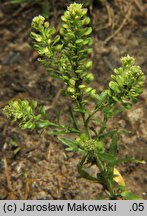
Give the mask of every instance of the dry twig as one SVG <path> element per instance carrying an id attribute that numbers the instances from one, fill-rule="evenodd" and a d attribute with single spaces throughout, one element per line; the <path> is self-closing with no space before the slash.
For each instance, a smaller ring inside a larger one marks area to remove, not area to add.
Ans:
<path id="1" fill-rule="evenodd" d="M 128 10 L 125 17 L 124 18 L 121 24 L 118 28 L 118 29 L 115 30 L 113 34 L 108 37 L 104 42 L 104 44 L 106 44 L 114 38 L 122 29 L 125 25 L 128 19 L 130 18 L 132 10 L 132 1 L 129 5 Z"/>

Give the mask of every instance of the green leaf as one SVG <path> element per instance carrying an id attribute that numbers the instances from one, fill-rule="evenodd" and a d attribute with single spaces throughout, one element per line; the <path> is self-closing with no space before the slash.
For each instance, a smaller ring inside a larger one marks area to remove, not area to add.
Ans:
<path id="1" fill-rule="evenodd" d="M 56 51 L 61 51 L 61 50 L 63 46 L 63 44 L 59 44 L 55 46 L 54 49 Z"/>
<path id="2" fill-rule="evenodd" d="M 58 35 L 54 38 L 53 45 L 59 42 L 60 40 L 60 36 Z"/>
<path id="3" fill-rule="evenodd" d="M 112 140 L 110 144 L 109 153 L 113 155 L 116 155 L 117 151 L 117 146 L 118 136 L 116 133 L 114 136 L 113 134 Z"/>
<path id="4" fill-rule="evenodd" d="M 100 153 L 99 156 L 102 161 L 106 161 L 112 165 L 115 165 L 117 160 L 117 158 L 113 155 L 109 153 L 103 152 L 105 153 Z"/>
<path id="5" fill-rule="evenodd" d="M 50 121 L 46 120 L 39 120 L 39 122 L 37 122 L 37 126 L 40 128 L 44 128 L 48 127 L 52 125 Z"/>
<path id="6" fill-rule="evenodd" d="M 77 167 L 78 171 L 81 176 L 82 177 L 88 180 L 89 180 L 101 183 L 102 182 L 98 181 L 98 179 L 96 177 L 92 176 L 82 167 L 80 163 L 77 165 Z"/>
<path id="7" fill-rule="evenodd" d="M 48 132 L 48 135 L 61 135 L 69 133 L 67 130 L 54 130 L 50 132 Z"/>
<path id="8" fill-rule="evenodd" d="M 77 152 L 78 150 L 78 143 L 75 141 L 68 138 L 58 138 L 61 142 L 67 146 L 69 147 L 65 149 L 68 151 L 70 151 Z"/>
<path id="9" fill-rule="evenodd" d="M 116 163 L 118 164 L 128 162 L 139 163 L 143 164 L 147 163 L 143 160 L 139 160 L 134 158 L 128 157 L 123 158 L 117 159 Z"/>
<path id="10" fill-rule="evenodd" d="M 136 195 L 130 191 L 125 191 L 121 193 L 121 196 L 127 200 L 141 200 L 144 199 Z"/>
<path id="11" fill-rule="evenodd" d="M 106 99 L 108 94 L 107 91 L 103 91 L 100 95 L 97 96 L 98 103 L 97 101 L 96 108 L 95 109 L 99 108 L 105 100 Z"/>
<path id="12" fill-rule="evenodd" d="M 45 120 L 41 119 L 37 122 L 37 126 L 40 128 L 52 127 L 53 126 L 54 127 L 61 128 L 63 127 L 59 125 L 49 121 L 50 120 Z"/>
<path id="13" fill-rule="evenodd" d="M 127 130 L 111 130 L 105 133 L 100 135 L 100 138 L 104 139 L 104 140 L 108 138 L 109 137 L 113 137 L 113 135 L 117 134 L 121 134 L 125 133 L 130 134 L 131 132 Z"/>

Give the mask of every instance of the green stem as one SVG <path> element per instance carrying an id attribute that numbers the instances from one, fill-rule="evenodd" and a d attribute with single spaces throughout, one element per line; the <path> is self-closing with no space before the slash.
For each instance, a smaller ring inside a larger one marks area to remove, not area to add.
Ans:
<path id="1" fill-rule="evenodd" d="M 114 194 L 113 187 L 110 180 L 108 179 L 109 178 L 104 175 L 103 178 L 104 178 L 104 182 L 109 192 L 111 197 L 114 197 Z M 102 162 L 99 158 L 98 156 L 94 157 L 96 158 L 96 164 L 98 167 L 101 173 L 104 173 L 105 171 L 105 167 Z"/>
<path id="2" fill-rule="evenodd" d="M 82 118 L 85 132 L 90 140 L 91 137 L 88 125 L 86 124 L 86 120 L 85 113 L 81 113 Z M 78 102 L 80 103 L 78 103 L 82 110 L 85 109 L 83 106 L 81 101 L 83 100 L 81 99 L 82 100 Z"/>

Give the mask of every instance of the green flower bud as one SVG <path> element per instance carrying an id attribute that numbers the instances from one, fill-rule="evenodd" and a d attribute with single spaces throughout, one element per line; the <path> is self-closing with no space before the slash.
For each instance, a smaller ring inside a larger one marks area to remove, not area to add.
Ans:
<path id="1" fill-rule="evenodd" d="M 85 140 L 80 140 L 82 139 L 77 140 L 79 143 L 80 147 L 84 150 L 89 153 L 93 153 L 91 154 L 95 153 L 97 154 L 99 152 L 104 152 L 104 145 L 102 141 L 99 141 L 91 139 L 86 139 L 85 137 Z"/>
<path id="2" fill-rule="evenodd" d="M 43 24 L 45 20 L 46 19 L 42 16 L 40 15 L 35 17 L 34 17 L 32 21 L 32 25 L 35 24 Z"/>

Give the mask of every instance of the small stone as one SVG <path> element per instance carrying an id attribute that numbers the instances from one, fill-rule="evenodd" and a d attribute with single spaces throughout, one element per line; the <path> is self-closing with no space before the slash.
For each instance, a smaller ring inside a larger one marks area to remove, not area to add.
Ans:
<path id="1" fill-rule="evenodd" d="M 130 121 L 132 125 L 132 126 L 136 123 L 138 123 L 142 121 L 144 113 L 143 112 L 143 108 L 141 107 L 137 108 L 135 108 L 128 111 L 127 114 Z"/>

